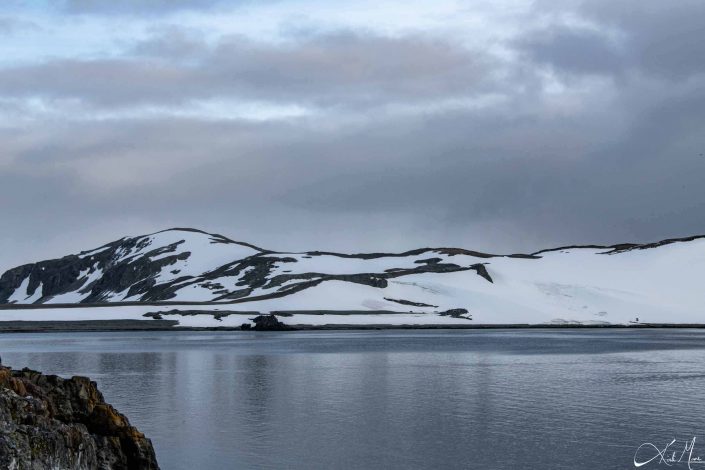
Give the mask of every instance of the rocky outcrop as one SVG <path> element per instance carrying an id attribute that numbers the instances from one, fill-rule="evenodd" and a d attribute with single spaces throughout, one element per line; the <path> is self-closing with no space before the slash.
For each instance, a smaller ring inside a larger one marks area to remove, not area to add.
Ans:
<path id="1" fill-rule="evenodd" d="M 455 309 L 450 309 L 443 312 L 439 313 L 439 315 L 444 316 L 449 316 L 455 318 L 462 318 L 472 320 L 472 318 L 469 314 L 468 310 L 463 308 L 453 308 Z"/>
<path id="2" fill-rule="evenodd" d="M 53 375 L 46 375 L 27 369 L 16 371 L 0 365 L 0 468 L 23 470 L 65 469 L 90 470 L 98 469 L 105 470 L 159 469 L 151 441 L 129 423 L 128 419 L 105 401 L 96 384 L 85 377 L 74 377 L 66 379 Z"/>
<path id="3" fill-rule="evenodd" d="M 251 326 L 248 324 L 243 324 L 241 328 L 245 330 L 266 331 L 287 331 L 295 329 L 279 321 L 275 315 L 270 314 L 268 315 L 260 315 L 251 319 L 255 325 Z"/>
<path id="4" fill-rule="evenodd" d="M 175 318 L 187 316 L 211 316 L 218 321 L 222 321 L 222 319 L 231 315 L 241 315 L 245 314 L 250 315 L 259 315 L 259 311 L 245 311 L 241 310 L 237 311 L 227 310 L 193 310 L 172 309 L 172 310 L 167 311 L 147 312 L 142 316 L 156 320 L 163 320 L 165 316 Z"/>
<path id="5" fill-rule="evenodd" d="M 396 299 L 392 298 L 384 297 L 384 300 L 397 303 L 403 305 L 419 307 L 427 307 L 438 308 L 438 306 L 437 305 L 433 305 L 420 302 L 416 302 L 403 299 Z"/>

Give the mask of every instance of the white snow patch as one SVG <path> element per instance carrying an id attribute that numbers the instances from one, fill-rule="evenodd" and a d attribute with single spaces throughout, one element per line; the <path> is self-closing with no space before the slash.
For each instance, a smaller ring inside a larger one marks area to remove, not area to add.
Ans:
<path id="1" fill-rule="evenodd" d="M 233 304 L 213 304 L 223 308 L 267 312 L 275 310 L 385 310 L 413 315 L 431 314 L 430 318 L 444 318 L 432 314 L 454 308 L 465 308 L 471 313 L 473 324 L 490 324 L 567 322 L 628 324 L 637 320 L 643 323 L 705 323 L 705 296 L 701 285 L 705 275 L 705 238 L 652 248 L 606 255 L 604 250 L 580 248 L 543 253 L 539 259 L 501 257 L 481 259 L 466 255 L 447 256 L 434 251 L 406 257 L 387 256 L 368 260 L 326 255 L 288 254 L 264 255 L 280 257 L 290 256 L 299 260 L 294 263 L 281 263 L 268 278 L 289 271 L 293 274 L 316 272 L 323 274 L 375 274 L 393 268 L 411 268 L 421 265 L 415 262 L 433 257 L 465 267 L 483 262 L 494 282 L 489 282 L 472 270 L 449 273 L 421 273 L 389 279 L 386 289 L 356 283 L 330 280 L 284 297 Z M 177 250 L 193 253 L 180 267 L 183 275 L 199 276 L 222 265 L 255 254 L 256 250 L 236 244 L 211 243 L 211 236 L 199 233 L 173 231 L 155 235 L 147 250 L 182 239 L 186 240 Z M 196 284 L 183 286 L 176 294 L 179 301 L 210 301 L 220 295 L 205 286 L 206 281 L 199 280 Z M 233 291 L 245 272 L 207 281 Z M 27 296 L 28 279 L 9 298 L 24 303 Z M 111 308 L 90 309 L 97 320 L 104 314 L 117 312 Z M 276 290 L 259 288 L 252 291 L 251 297 L 272 293 Z M 400 304 L 389 299 L 428 304 L 420 307 Z M 306 280 L 291 280 L 278 287 L 286 289 Z M 103 274 L 96 270 L 87 275 L 87 283 Z M 52 301 L 72 301 L 70 294 L 55 297 Z M 21 311 L 28 318 L 39 314 L 39 310 Z M 160 282 L 168 281 L 170 273 L 163 273 Z M 121 292 L 111 297 L 119 300 L 127 293 Z"/>
<path id="2" fill-rule="evenodd" d="M 29 275 L 24 278 L 19 287 L 16 288 L 12 295 L 8 298 L 8 303 L 12 303 L 23 302 L 29 295 L 27 291 L 29 283 Z"/>

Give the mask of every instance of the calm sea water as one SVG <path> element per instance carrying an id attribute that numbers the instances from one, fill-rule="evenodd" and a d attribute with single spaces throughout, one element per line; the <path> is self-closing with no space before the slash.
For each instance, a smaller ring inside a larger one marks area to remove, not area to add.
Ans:
<path id="1" fill-rule="evenodd" d="M 106 398 L 153 440 L 162 469 L 633 469 L 636 449 L 647 441 L 662 449 L 674 438 L 679 440 L 669 448 L 680 456 L 684 441 L 696 438 L 693 456 L 705 455 L 705 332 L 690 330 L 520 330 L 466 331 L 383 331 L 365 332 L 211 333 L 165 332 L 0 334 L 0 353 L 4 363 L 64 375 L 88 375 L 97 381 Z M 655 460 L 641 468 L 688 468 L 682 463 L 669 467 Z M 646 445 L 636 459 L 647 460 L 657 452 Z"/>

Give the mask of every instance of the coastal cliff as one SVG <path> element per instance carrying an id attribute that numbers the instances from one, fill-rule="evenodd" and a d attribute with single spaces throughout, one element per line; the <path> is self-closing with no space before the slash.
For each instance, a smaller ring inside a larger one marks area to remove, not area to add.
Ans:
<path id="1" fill-rule="evenodd" d="M 105 401 L 95 382 L 85 377 L 74 377 L 66 379 L 53 375 L 45 375 L 29 369 L 15 370 L 0 365 L 0 468 L 22 470 L 27 469 L 38 470 L 64 468 L 92 470 L 96 469 L 107 470 L 158 469 L 155 453 L 150 440 L 129 423 L 128 419 Z"/>

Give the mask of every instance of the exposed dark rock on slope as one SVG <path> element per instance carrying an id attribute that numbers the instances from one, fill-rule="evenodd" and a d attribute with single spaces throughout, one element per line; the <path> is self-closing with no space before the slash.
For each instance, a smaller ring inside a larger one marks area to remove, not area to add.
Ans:
<path id="1" fill-rule="evenodd" d="M 167 299 L 173 296 L 173 286 L 191 280 L 195 276 L 181 275 L 175 265 L 193 258 L 191 250 L 202 246 L 187 247 L 186 239 L 198 237 L 210 245 L 242 248 L 236 252 L 259 253 L 264 251 L 251 245 L 232 241 L 219 235 L 208 234 L 192 229 L 173 229 L 159 234 L 170 232 L 174 236 L 156 241 L 154 236 L 145 236 L 121 239 L 90 251 L 17 267 L 6 272 L 0 278 L 0 303 L 5 303 L 15 290 L 24 282 L 26 295 L 32 297 L 36 303 L 43 303 L 61 294 L 74 293 L 81 302 L 88 303 L 108 301 L 111 294 L 120 293 L 127 297 L 137 297 L 141 300 L 154 300 Z M 158 285 L 156 277 L 171 267 L 172 280 Z M 230 261 L 224 258 L 223 263 Z"/>
<path id="2" fill-rule="evenodd" d="M 143 317 L 151 318 L 155 320 L 163 320 L 164 316 L 170 317 L 206 315 L 213 317 L 214 320 L 221 321 L 225 317 L 232 315 L 241 315 L 246 314 L 253 315 L 257 315 L 260 313 L 256 311 L 246 311 L 240 310 L 236 311 L 226 310 L 216 310 L 212 311 L 202 310 L 174 309 L 168 311 L 150 312 L 144 313 Z"/>
<path id="3" fill-rule="evenodd" d="M 26 369 L 18 371 L 0 365 L 0 468 L 22 470 L 74 469 L 79 470 L 150 470 L 159 468 L 151 441 L 130 424 L 126 417 L 105 402 L 95 383 L 84 377 L 62 378 Z"/>
<path id="4" fill-rule="evenodd" d="M 121 239 L 98 248 L 78 254 L 16 267 L 0 275 L 0 304 L 59 303 L 102 303 L 128 301 L 154 302 L 159 301 L 245 301 L 281 297 L 318 285 L 325 281 L 341 281 L 381 288 L 387 287 L 388 280 L 412 274 L 453 272 L 470 270 L 492 283 L 491 277 L 481 260 L 496 256 L 466 250 L 443 248 L 426 248 L 398 254 L 375 253 L 354 255 L 322 252 L 292 253 L 277 253 L 215 235 L 192 229 L 172 229 L 149 235 Z M 350 266 L 354 266 L 360 271 L 352 273 Z"/>
<path id="5" fill-rule="evenodd" d="M 427 304 L 422 302 L 416 302 L 403 299 L 397 299 L 385 297 L 383 298 L 388 301 L 397 303 L 402 305 L 418 307 L 429 307 L 438 308 L 438 306 L 436 305 Z"/>
<path id="6" fill-rule="evenodd" d="M 605 246 L 603 245 L 572 245 L 560 247 L 541 250 L 534 253 L 530 256 L 538 257 L 542 254 L 558 251 L 573 249 L 593 249 L 606 250 L 603 254 L 615 254 L 633 250 L 639 250 L 655 248 L 681 242 L 687 242 L 704 239 L 705 235 L 695 235 L 693 236 L 667 239 L 652 243 L 641 244 L 629 243 L 625 243 Z"/>
<path id="7" fill-rule="evenodd" d="M 280 253 L 193 229 L 172 229 L 148 235 L 121 239 L 90 251 L 12 268 L 0 276 L 0 309 L 29 308 L 34 304 L 103 305 L 186 304 L 234 303 L 253 302 L 246 310 L 265 311 L 288 309 L 299 310 L 401 310 L 405 305 L 426 313 L 464 306 L 476 315 L 485 313 L 508 318 L 516 312 L 525 312 L 528 319 L 550 313 L 549 320 L 579 317 L 604 321 L 605 312 L 617 312 L 625 318 L 640 317 L 651 310 L 658 319 L 664 311 L 680 304 L 689 315 L 700 310 L 701 300 L 696 294 L 702 287 L 694 281 L 701 278 L 705 265 L 703 235 L 646 244 L 623 244 L 608 246 L 570 246 L 527 254 L 498 255 L 457 248 L 424 248 L 398 253 L 371 253 L 345 254 L 317 251 L 294 253 Z M 224 314 L 217 317 L 223 324 L 231 320 Z M 681 302 L 684 297 L 693 301 Z"/>

